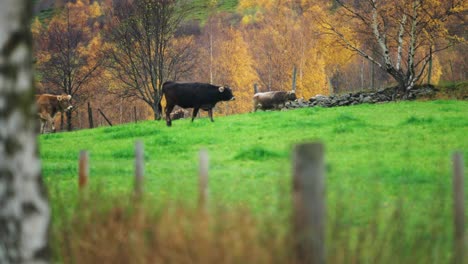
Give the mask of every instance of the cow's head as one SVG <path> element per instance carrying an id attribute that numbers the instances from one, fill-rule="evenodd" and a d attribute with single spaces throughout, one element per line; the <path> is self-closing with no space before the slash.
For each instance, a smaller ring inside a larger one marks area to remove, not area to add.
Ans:
<path id="1" fill-rule="evenodd" d="M 232 92 L 231 88 L 230 88 L 227 86 L 220 86 L 218 89 L 218 91 L 221 93 L 221 97 L 223 101 L 226 101 L 235 100 L 235 98 Z"/>
<path id="2" fill-rule="evenodd" d="M 288 100 L 293 101 L 297 99 L 295 92 L 296 91 L 291 91 L 287 92 L 287 98 Z"/>
<path id="3" fill-rule="evenodd" d="M 63 111 L 70 111 L 73 107 L 70 101 L 72 97 L 70 96 L 72 95 L 63 94 L 62 95 L 58 95 L 57 98 L 59 105 L 60 109 Z"/>

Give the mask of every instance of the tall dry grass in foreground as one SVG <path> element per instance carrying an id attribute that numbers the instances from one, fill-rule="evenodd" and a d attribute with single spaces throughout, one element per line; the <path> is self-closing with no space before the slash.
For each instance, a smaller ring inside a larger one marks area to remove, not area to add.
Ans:
<path id="1" fill-rule="evenodd" d="M 108 204 L 104 206 L 87 201 L 80 201 L 80 212 L 70 219 L 69 223 L 61 222 L 62 226 L 54 233 L 56 253 L 63 263 L 200 263 L 289 263 L 293 262 L 291 257 L 286 234 L 277 232 L 266 222 L 258 222 L 247 209 L 225 210 L 220 209 L 213 212 L 208 212 L 183 206 L 170 206 L 157 210 L 151 209 L 144 205 L 139 204 L 134 206 L 129 203 L 117 202 L 112 205 Z"/>
<path id="2" fill-rule="evenodd" d="M 53 237 L 56 260 L 62 263 L 216 263 L 301 263 L 294 256 L 293 240 L 288 213 L 275 219 L 255 215 L 245 208 L 216 208 L 206 211 L 197 209 L 192 206 L 177 205 L 155 206 L 149 201 L 136 201 L 130 196 L 113 199 L 98 196 L 88 196 L 80 198 L 73 217 L 64 217 L 54 229 Z M 375 217 L 370 222 L 356 223 L 346 217 L 346 208 L 342 208 L 339 204 L 329 208 L 326 244 L 328 263 L 452 263 L 451 236 L 450 219 L 440 218 L 445 207 L 443 202 L 437 202 L 429 212 L 431 218 L 426 221 L 415 221 L 411 215 L 411 209 L 398 204 L 393 208 L 385 211 L 375 207 Z"/>

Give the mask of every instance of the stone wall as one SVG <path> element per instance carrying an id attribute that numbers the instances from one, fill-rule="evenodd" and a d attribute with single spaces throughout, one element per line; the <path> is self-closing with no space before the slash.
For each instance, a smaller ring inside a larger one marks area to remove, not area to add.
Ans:
<path id="1" fill-rule="evenodd" d="M 345 94 L 328 96 L 318 95 L 313 97 L 308 100 L 298 99 L 292 102 L 288 102 L 285 106 L 286 109 L 290 109 L 306 107 L 313 107 L 317 106 L 324 107 L 329 107 L 344 106 L 368 103 L 369 104 L 404 100 L 413 100 L 423 98 L 431 98 L 436 94 L 436 89 L 430 85 L 417 87 L 406 94 L 400 92 L 394 87 L 387 88 L 379 91 L 365 92 L 366 91 Z"/>

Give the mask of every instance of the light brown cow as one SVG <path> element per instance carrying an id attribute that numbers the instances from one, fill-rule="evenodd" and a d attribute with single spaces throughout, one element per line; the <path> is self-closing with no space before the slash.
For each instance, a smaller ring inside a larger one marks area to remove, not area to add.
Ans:
<path id="1" fill-rule="evenodd" d="M 170 115 L 171 120 L 173 120 L 182 119 L 190 116 L 189 111 L 186 110 L 182 108 L 179 108 L 179 109 L 172 111 Z"/>
<path id="2" fill-rule="evenodd" d="M 36 95 L 36 103 L 38 110 L 38 115 L 41 123 L 40 132 L 44 134 L 47 123 L 51 123 L 52 131 L 56 132 L 54 119 L 57 113 L 60 112 L 62 113 L 66 111 L 70 111 L 73 107 L 70 102 L 71 98 L 71 95 L 64 94 L 60 95 L 42 94 L 40 95 Z"/>
<path id="3" fill-rule="evenodd" d="M 287 101 L 292 101 L 296 100 L 296 96 L 294 91 L 287 92 L 283 91 L 271 91 L 269 92 L 256 93 L 253 97 L 254 107 L 254 113 L 258 109 L 266 110 L 269 109 L 279 109 L 285 105 Z"/>

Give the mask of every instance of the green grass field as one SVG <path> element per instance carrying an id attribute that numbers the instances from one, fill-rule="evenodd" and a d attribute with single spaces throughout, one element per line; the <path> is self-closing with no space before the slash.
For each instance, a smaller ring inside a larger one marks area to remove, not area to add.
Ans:
<path id="1" fill-rule="evenodd" d="M 67 210 L 74 210 L 73 204 L 78 195 L 77 185 L 78 155 L 80 150 L 88 150 L 90 157 L 90 185 L 104 195 L 125 197 L 133 189 L 134 144 L 136 140 L 142 140 L 145 148 L 145 193 L 155 206 L 177 201 L 193 205 L 197 200 L 197 155 L 200 148 L 206 148 L 210 156 L 210 195 L 212 205 L 228 208 L 242 207 L 251 209 L 254 215 L 262 217 L 278 217 L 284 219 L 290 208 L 291 172 L 291 154 L 293 146 L 298 143 L 318 140 L 324 143 L 326 148 L 326 192 L 330 225 L 339 225 L 346 228 L 365 226 L 374 221 L 391 221 L 395 208 L 403 208 L 405 212 L 405 226 L 410 229 L 433 225 L 441 229 L 440 238 L 444 249 L 450 245 L 451 229 L 451 155 L 455 149 L 464 153 L 465 165 L 468 160 L 468 101 L 429 101 L 425 102 L 405 102 L 332 108 L 312 108 L 278 112 L 260 112 L 216 118 L 213 124 L 205 117 L 197 119 L 192 123 L 188 120 L 176 120 L 169 129 L 164 122 L 152 121 L 64 133 L 48 134 L 40 137 L 40 153 L 43 165 L 43 176 L 48 187 L 52 204 L 56 212 L 58 204 L 66 203 Z"/>

